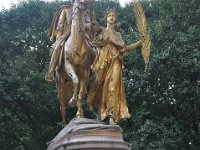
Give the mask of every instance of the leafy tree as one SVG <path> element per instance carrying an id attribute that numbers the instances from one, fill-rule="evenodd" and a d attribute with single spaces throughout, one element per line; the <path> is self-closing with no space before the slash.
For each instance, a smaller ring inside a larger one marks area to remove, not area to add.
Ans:
<path id="1" fill-rule="evenodd" d="M 136 150 L 175 149 L 199 149 L 200 131 L 200 100 L 199 91 L 200 81 L 199 74 L 200 62 L 199 45 L 200 38 L 198 33 L 200 31 L 198 19 L 200 17 L 199 0 L 193 0 L 189 1 L 183 0 L 154 0 L 150 1 L 144 0 L 142 2 L 148 21 L 148 27 L 152 42 L 151 58 L 148 70 L 144 74 L 144 62 L 139 48 L 124 57 L 124 75 L 126 90 L 126 94 L 130 112 L 132 117 L 120 124 L 123 129 L 124 139 L 132 144 L 132 149 Z M 47 37 L 47 33 L 54 14 L 59 7 L 66 2 L 57 1 L 48 3 L 38 0 L 27 0 L 21 2 L 16 7 L 14 4 L 10 10 L 4 10 L 0 12 L 0 109 L 0 149 L 4 150 L 11 149 L 19 150 L 24 149 L 28 149 L 41 150 L 46 148 L 46 143 L 54 137 L 61 129 L 61 122 L 59 110 L 59 105 L 55 90 L 55 85 L 44 82 L 44 76 L 47 70 L 49 59 L 49 49 L 51 45 Z M 114 7 L 119 14 L 119 21 L 122 23 L 121 28 L 121 32 L 127 45 L 132 43 L 140 38 L 136 32 L 134 19 L 130 4 L 122 8 L 118 1 L 110 0 L 98 0 L 94 8 L 96 12 L 97 19 L 103 27 L 104 26 L 103 13 L 108 7 L 112 8 Z M 70 109 L 68 121 L 74 116 L 76 110 Z M 92 112 L 85 109 L 85 116 L 90 117 Z"/>
<path id="2" fill-rule="evenodd" d="M 140 71 L 144 64 L 137 62 L 142 60 L 138 49 L 135 54 L 129 54 L 125 61 L 126 66 L 125 73 L 126 84 L 127 95 L 129 102 L 130 109 L 133 115 L 132 121 L 133 127 L 134 125 L 132 134 L 137 135 L 141 134 L 141 139 L 137 136 L 133 138 L 133 143 L 137 143 L 133 149 L 198 149 L 199 145 L 197 141 L 199 140 L 199 113 L 200 115 L 199 79 L 200 57 L 198 49 L 199 41 L 199 35 L 197 35 L 199 28 L 199 24 L 196 19 L 199 15 L 198 1 L 173 1 L 156 0 L 152 1 L 146 1 L 144 6 L 148 17 L 149 29 L 152 41 L 152 47 L 151 58 L 148 71 L 145 74 Z M 167 125 L 169 120 L 173 120 L 173 124 L 168 129 Z M 160 133 L 154 130 L 160 130 L 164 124 L 163 132 Z M 166 138 L 160 134 L 171 135 Z M 172 132 L 173 125 L 174 123 L 174 135 Z M 144 138 L 146 132 L 148 138 Z M 127 139 L 131 138 L 128 134 Z"/>
<path id="3" fill-rule="evenodd" d="M 0 126 L 0 134 L 2 135 L 0 141 L 0 149 L 45 149 L 45 143 L 53 137 L 61 128 L 60 124 L 59 107 L 57 102 L 56 93 L 51 91 L 56 88 L 47 84 L 44 80 L 45 71 L 47 67 L 49 46 L 50 44 L 47 38 L 47 32 L 53 16 L 53 14 L 61 4 L 57 3 L 47 3 L 40 1 L 25 1 L 7 11 L 5 10 L 1 12 L 1 22 L 0 26 L 1 30 L 0 53 L 1 53 L 0 60 L 1 65 L 0 78 L 0 87 L 1 103 L 0 107 L 1 111 L 0 119 L 2 120 Z"/>

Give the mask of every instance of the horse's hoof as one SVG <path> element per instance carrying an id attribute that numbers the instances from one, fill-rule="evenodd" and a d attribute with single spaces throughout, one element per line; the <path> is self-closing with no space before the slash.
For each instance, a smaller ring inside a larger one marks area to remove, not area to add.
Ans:
<path id="1" fill-rule="evenodd" d="M 112 125 L 116 125 L 117 124 L 111 116 L 109 119 L 109 124 Z"/>
<path id="2" fill-rule="evenodd" d="M 62 124 L 62 128 L 64 128 L 66 126 L 66 122 L 65 124 Z"/>
<path id="3" fill-rule="evenodd" d="M 93 111 L 94 110 L 92 106 L 90 106 L 89 109 L 91 111 Z"/>
<path id="4" fill-rule="evenodd" d="M 77 105 L 77 100 L 73 98 L 71 98 L 69 102 L 69 106 L 72 107 L 78 106 Z"/>
<path id="5" fill-rule="evenodd" d="M 78 114 L 77 113 L 76 118 L 81 119 L 79 118 L 83 118 L 83 115 Z"/>

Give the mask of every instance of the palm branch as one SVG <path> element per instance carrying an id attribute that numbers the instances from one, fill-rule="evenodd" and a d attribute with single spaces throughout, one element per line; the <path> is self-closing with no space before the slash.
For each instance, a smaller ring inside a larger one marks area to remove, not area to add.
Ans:
<path id="1" fill-rule="evenodd" d="M 133 0 L 132 3 L 132 8 L 136 21 L 136 26 L 139 33 L 142 38 L 141 49 L 142 54 L 145 64 L 145 70 L 146 72 L 147 68 L 149 62 L 150 54 L 151 42 L 150 37 L 147 31 L 147 23 L 145 14 L 143 9 L 139 1 L 137 0 Z"/>

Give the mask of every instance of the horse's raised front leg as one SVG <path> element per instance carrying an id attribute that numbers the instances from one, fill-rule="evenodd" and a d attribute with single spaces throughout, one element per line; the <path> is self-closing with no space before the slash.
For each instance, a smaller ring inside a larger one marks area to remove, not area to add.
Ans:
<path id="1" fill-rule="evenodd" d="M 77 76 L 75 72 L 75 70 L 72 65 L 68 60 L 69 59 L 65 58 L 65 70 L 67 73 L 69 77 L 72 81 L 73 85 L 73 95 L 69 102 L 69 104 L 72 108 L 73 107 L 77 105 L 78 87 L 79 81 Z"/>
<path id="2" fill-rule="evenodd" d="M 81 73 L 80 78 L 79 91 L 78 95 L 77 108 L 78 106 L 77 115 L 76 113 L 77 118 L 82 118 L 83 116 L 83 108 L 82 110 L 83 101 L 86 89 L 86 87 L 89 76 L 90 71 L 88 70 L 82 70 Z"/>

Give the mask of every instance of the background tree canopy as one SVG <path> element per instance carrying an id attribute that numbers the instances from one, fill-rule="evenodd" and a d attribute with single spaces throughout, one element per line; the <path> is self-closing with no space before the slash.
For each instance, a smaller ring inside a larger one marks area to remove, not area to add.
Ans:
<path id="1" fill-rule="evenodd" d="M 126 141 L 132 143 L 132 149 L 137 150 L 195 150 L 200 149 L 200 51 L 200 25 L 199 21 L 200 15 L 200 0 L 143 0 L 142 2 L 148 21 L 148 28 L 152 42 L 152 47 L 149 67 L 146 73 L 143 72 L 144 68 L 144 63 L 139 49 L 126 55 L 124 59 L 124 75 L 128 105 L 132 116 L 129 120 L 122 121 L 120 125 L 123 129 L 124 137 Z M 51 44 L 46 36 L 54 14 L 59 7 L 65 3 L 59 1 L 48 3 L 43 2 L 39 0 L 27 0 L 21 2 L 16 6 L 12 6 L 10 10 L 2 10 L 0 13 L 0 117 L 0 150 L 41 150 L 46 149 L 46 143 L 54 137 L 61 129 L 61 121 L 58 102 L 54 84 L 49 84 L 44 81 L 44 76 L 47 71 L 49 60 L 49 51 Z M 122 8 L 118 1 L 110 0 L 98 0 L 95 6 L 98 21 L 104 27 L 103 13 L 108 7 L 115 8 L 119 13 L 119 20 L 122 24 L 121 28 L 121 32 L 126 43 L 129 44 L 136 41 L 140 38 L 137 33 L 130 4 Z M 85 108 L 85 117 L 93 117 L 92 112 L 88 110 L 86 103 Z M 68 113 L 68 121 L 73 118 L 76 110 L 72 109 Z"/>

